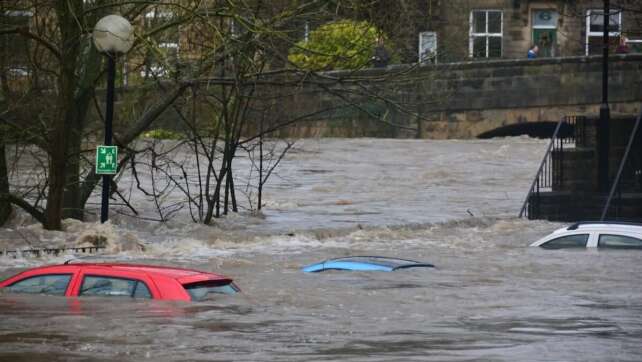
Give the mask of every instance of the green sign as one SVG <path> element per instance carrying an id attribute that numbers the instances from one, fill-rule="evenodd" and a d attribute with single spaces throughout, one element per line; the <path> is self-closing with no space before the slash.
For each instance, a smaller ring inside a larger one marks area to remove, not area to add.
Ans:
<path id="1" fill-rule="evenodd" d="M 103 145 L 97 147 L 96 154 L 96 174 L 116 174 L 117 172 L 118 159 L 117 156 L 117 146 L 101 146 Z"/>

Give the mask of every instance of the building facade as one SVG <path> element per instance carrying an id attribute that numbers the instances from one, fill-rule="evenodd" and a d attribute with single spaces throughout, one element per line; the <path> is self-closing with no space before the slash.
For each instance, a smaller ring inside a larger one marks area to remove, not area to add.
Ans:
<path id="1" fill-rule="evenodd" d="M 397 1 L 368 2 L 368 6 L 325 12 L 311 11 L 310 19 L 298 16 L 283 26 L 283 33 L 290 37 L 273 43 L 274 56 L 273 67 L 287 66 L 286 58 L 289 47 L 322 24 L 340 18 L 350 18 L 370 21 L 388 35 L 390 45 L 398 55 L 397 61 L 402 63 L 431 62 L 443 63 L 474 60 L 525 58 L 531 45 L 538 44 L 540 57 L 558 57 L 600 54 L 602 49 L 602 34 L 604 21 L 603 0 L 401 0 Z M 203 58 L 203 51 L 214 51 L 201 44 L 214 44 L 217 40 L 200 38 L 213 37 L 224 28 L 219 24 L 209 28 L 205 21 L 187 26 L 172 24 L 186 17 L 178 12 L 182 7 L 170 4 L 149 5 L 132 20 L 145 47 L 140 47 L 130 54 L 125 68 L 123 84 L 130 80 L 134 83 L 150 78 L 177 76 L 179 65 Z M 621 41 L 632 52 L 642 52 L 642 0 L 612 0 L 609 31 L 613 52 Z M 0 36 L 3 50 L 0 65 L 8 76 L 19 78 L 28 74 L 30 65 L 37 57 L 37 49 L 29 38 L 19 32 Z M 40 27 L 47 14 L 41 14 L 45 9 L 26 5 L 20 7 L 21 1 L 15 0 L 0 5 L 0 28 L 23 27 L 27 29 Z M 231 33 L 243 31 L 231 19 L 224 27 Z M 277 14 L 281 2 L 272 2 L 272 8 L 266 9 L 266 16 Z M 232 18 L 219 17 L 216 21 Z"/>
<path id="2" fill-rule="evenodd" d="M 603 1 L 598 0 L 576 1 L 539 0 L 535 1 L 523 0 L 454 0 L 450 1 L 438 1 L 438 16 L 424 29 L 418 29 L 419 45 L 423 33 L 432 34 L 436 37 L 438 61 L 442 62 L 497 58 L 514 59 L 525 58 L 530 47 L 535 44 L 539 47 L 539 57 L 557 57 L 601 54 L 604 18 L 603 13 Z M 630 0 L 613 0 L 611 4 L 611 13 L 609 17 L 609 33 L 611 46 L 614 51 L 621 40 L 625 42 L 631 52 L 642 52 L 642 2 Z M 420 45 L 417 50 L 418 59 L 425 50 Z"/>

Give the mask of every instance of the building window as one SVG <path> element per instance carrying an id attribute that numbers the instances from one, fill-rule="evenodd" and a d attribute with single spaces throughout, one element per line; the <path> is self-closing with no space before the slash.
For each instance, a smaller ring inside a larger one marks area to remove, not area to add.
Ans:
<path id="1" fill-rule="evenodd" d="M 470 46 L 469 44 L 470 57 L 475 58 L 497 58 L 502 56 L 503 12 L 498 10 L 472 10 L 470 17 Z"/>
<path id="2" fill-rule="evenodd" d="M 419 63 L 436 63 L 437 55 L 437 32 L 421 32 L 419 35 Z"/>
<path id="3" fill-rule="evenodd" d="M 555 10 L 533 10 L 532 15 L 532 43 L 537 45 L 539 49 L 538 57 L 551 57 L 556 55 L 557 41 L 557 27 L 559 15 Z"/>
<path id="4" fill-rule="evenodd" d="M 601 54 L 603 47 L 604 15 L 604 11 L 597 9 L 587 10 L 586 23 L 586 55 L 597 54 Z M 617 44 L 621 31 L 621 11 L 616 9 L 611 9 L 609 17 L 609 43 L 614 45 Z"/>

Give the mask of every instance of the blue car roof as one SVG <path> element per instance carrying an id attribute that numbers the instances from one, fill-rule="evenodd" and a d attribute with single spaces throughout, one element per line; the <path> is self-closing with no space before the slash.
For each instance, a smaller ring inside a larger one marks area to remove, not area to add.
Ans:
<path id="1" fill-rule="evenodd" d="M 305 272 L 319 272 L 327 270 L 340 270 L 363 271 L 392 271 L 409 268 L 418 267 L 434 267 L 434 264 L 425 263 L 412 260 L 386 257 L 380 256 L 351 256 L 341 258 L 329 259 L 321 262 L 308 265 L 301 269 Z"/>

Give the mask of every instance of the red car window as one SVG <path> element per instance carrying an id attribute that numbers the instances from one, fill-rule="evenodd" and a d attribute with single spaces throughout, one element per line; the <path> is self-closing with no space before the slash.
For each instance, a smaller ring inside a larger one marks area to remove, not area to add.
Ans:
<path id="1" fill-rule="evenodd" d="M 64 296 L 72 276 L 72 274 L 45 274 L 25 278 L 15 282 L 5 288 L 7 291 L 15 293 L 40 294 L 57 295 Z"/>
<path id="2" fill-rule="evenodd" d="M 85 275 L 78 293 L 79 296 L 100 296 L 121 297 L 144 298 L 151 299 L 152 297 L 148 287 L 143 281 L 132 279 L 116 277 L 104 276 Z"/>

